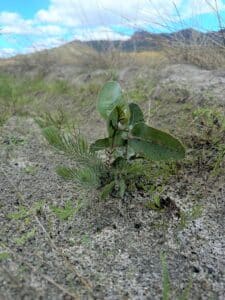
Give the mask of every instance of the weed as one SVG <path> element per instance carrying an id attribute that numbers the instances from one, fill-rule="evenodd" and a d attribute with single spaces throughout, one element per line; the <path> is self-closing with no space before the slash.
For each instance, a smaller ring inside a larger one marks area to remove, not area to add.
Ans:
<path id="1" fill-rule="evenodd" d="M 63 80 L 56 80 L 47 86 L 47 89 L 49 93 L 54 95 L 54 94 L 58 95 L 71 94 L 73 91 L 72 86 L 67 82 L 69 81 Z"/>
<path id="2" fill-rule="evenodd" d="M 23 138 L 16 136 L 12 135 L 10 136 L 7 138 L 6 138 L 5 142 L 7 142 L 7 144 L 18 146 L 18 145 L 22 145 L 26 142 L 25 141 Z"/>
<path id="3" fill-rule="evenodd" d="M 157 84 L 153 81 L 149 82 L 146 82 L 146 80 L 140 78 L 135 81 L 135 85 L 134 86 L 127 94 L 128 98 L 132 99 L 133 101 L 141 103 L 141 102 L 148 101 L 150 96 L 156 85 Z"/>
<path id="4" fill-rule="evenodd" d="M 74 208 L 72 202 L 70 200 L 65 203 L 64 207 L 52 206 L 50 206 L 51 209 L 53 213 L 55 213 L 58 218 L 62 221 L 64 221 L 72 218 L 77 211 L 77 208 Z"/>
<path id="5" fill-rule="evenodd" d="M 169 300 L 170 296 L 170 289 L 171 291 L 170 283 L 170 279 L 168 269 L 166 258 L 165 254 L 163 253 L 161 253 L 160 259 L 161 257 L 162 271 L 162 280 L 163 294 L 162 296 L 163 300 Z"/>
<path id="6" fill-rule="evenodd" d="M 83 245 L 88 246 L 91 244 L 91 239 L 89 235 L 85 234 L 81 237 L 81 242 Z"/>
<path id="7" fill-rule="evenodd" d="M 189 280 L 188 284 L 185 289 L 174 298 L 172 298 L 172 290 L 170 277 L 168 269 L 167 261 L 166 256 L 164 253 L 161 253 L 160 256 L 162 268 L 162 299 L 165 300 L 173 299 L 186 300 L 190 299 L 189 296 L 190 296 L 190 292 L 192 285 L 192 280 Z"/>
<path id="8" fill-rule="evenodd" d="M 164 45 L 163 48 L 169 60 L 175 63 L 188 63 L 202 68 L 209 69 L 213 69 L 220 68 L 225 65 L 224 52 L 224 47 L 220 42 L 216 43 L 212 43 L 210 39 L 206 39 L 205 37 L 196 36 L 194 31 L 192 35 L 192 40 L 190 44 L 188 42 L 188 46 L 185 42 L 183 42 L 179 39 L 173 42 L 173 46 L 169 45 L 168 46 L 168 42 L 163 42 Z M 209 0 L 205 2 L 210 2 Z"/>
<path id="9" fill-rule="evenodd" d="M 0 75 L 0 101 L 1 105 L 4 105 L 5 109 L 8 109 L 8 111 L 11 111 L 11 114 L 20 113 L 24 113 L 24 109 L 23 111 L 24 106 L 30 102 L 31 98 L 28 96 L 27 91 L 29 84 L 30 83 L 25 80 L 20 80 L 10 76 L 6 75 Z"/>
<path id="10" fill-rule="evenodd" d="M 29 211 L 26 207 L 22 206 L 19 206 L 19 208 L 17 212 L 8 214 L 7 216 L 9 219 L 16 220 L 22 220 L 28 217 L 29 215 Z"/>
<path id="11" fill-rule="evenodd" d="M 99 113 L 106 121 L 108 134 L 107 138 L 100 139 L 89 145 L 85 139 L 78 134 L 74 135 L 68 133 L 62 132 L 55 127 L 46 127 L 43 132 L 49 143 L 74 159 L 81 168 L 76 168 L 58 167 L 57 173 L 66 179 L 72 179 L 86 187 L 101 188 L 101 198 L 104 199 L 109 195 L 113 193 L 117 196 L 123 198 L 126 191 L 135 177 L 140 179 L 144 172 L 144 168 L 141 162 L 146 160 L 153 161 L 159 161 L 176 160 L 184 158 L 185 154 L 184 148 L 180 141 L 169 134 L 160 130 L 147 126 L 144 122 L 144 117 L 140 108 L 137 104 L 133 103 L 128 104 L 125 100 L 120 86 L 117 82 L 111 81 L 104 85 L 99 95 L 97 106 Z M 105 161 L 98 153 L 100 151 L 105 151 L 106 155 Z"/>
<path id="12" fill-rule="evenodd" d="M 32 229 L 32 230 L 22 235 L 21 237 L 17 238 L 14 240 L 17 245 L 20 246 L 24 245 L 26 242 L 34 237 L 36 232 L 36 229 Z"/>
<path id="13" fill-rule="evenodd" d="M 192 209 L 186 212 L 181 212 L 180 217 L 180 219 L 178 227 L 179 229 L 183 229 L 191 222 L 202 216 L 203 211 L 203 207 L 200 205 L 195 205 Z"/>
<path id="14" fill-rule="evenodd" d="M 216 176 L 223 171 L 223 165 L 225 154 L 225 134 L 224 136 L 225 130 L 225 123 L 224 112 L 218 108 L 213 107 L 209 108 L 200 108 L 194 111 L 193 114 L 194 119 L 195 131 L 196 136 L 199 140 L 197 147 L 201 149 L 200 158 L 205 165 L 207 164 L 211 172 L 211 176 Z"/>
<path id="15" fill-rule="evenodd" d="M 213 167 L 212 176 L 218 176 L 221 171 L 223 171 L 222 164 L 225 160 L 225 144 L 220 144 L 217 149 L 218 151 L 217 158 L 216 156 L 215 162 Z"/>
<path id="16" fill-rule="evenodd" d="M 3 126 L 9 117 L 10 115 L 10 111 L 6 108 L 1 107 L 0 110 L 0 127 Z"/>
<path id="17" fill-rule="evenodd" d="M 36 214 L 36 213 L 40 212 L 44 205 L 44 201 L 37 201 L 32 205 L 30 209 L 27 208 L 27 207 L 20 205 L 17 211 L 13 213 L 8 214 L 7 216 L 9 219 L 16 220 L 22 220 L 26 219 L 32 215 L 32 214 Z"/>
<path id="18" fill-rule="evenodd" d="M 27 174 L 31 175 L 35 175 L 37 173 L 38 169 L 38 167 L 34 166 L 29 166 L 25 167 L 23 171 Z"/>
<path id="19" fill-rule="evenodd" d="M 215 144 L 221 139 L 221 136 L 225 130 L 225 123 L 224 112 L 223 112 L 217 108 L 199 108 L 193 112 L 194 121 L 196 125 L 196 128 L 200 134 L 208 140 Z"/>
<path id="20" fill-rule="evenodd" d="M 108 75 L 107 78 L 108 76 L 108 80 L 114 81 L 118 81 L 119 77 L 119 76 L 118 72 L 114 69 L 110 69 L 107 75 Z"/>
<path id="21" fill-rule="evenodd" d="M 150 188 L 150 193 L 152 200 L 147 202 L 146 206 L 151 209 L 156 210 L 162 210 L 161 203 L 161 196 L 163 191 L 163 187 L 162 186 L 158 186 L 152 185 Z"/>
<path id="22" fill-rule="evenodd" d="M 0 262 L 6 260 L 10 258 L 10 254 L 7 252 L 1 252 L 0 255 Z"/>

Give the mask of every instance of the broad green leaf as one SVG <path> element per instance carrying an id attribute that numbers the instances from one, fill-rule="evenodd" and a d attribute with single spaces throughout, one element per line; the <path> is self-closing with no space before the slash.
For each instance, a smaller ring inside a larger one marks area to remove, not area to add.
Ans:
<path id="1" fill-rule="evenodd" d="M 109 184 L 105 185 L 102 189 L 101 195 L 101 199 L 104 200 L 109 196 L 113 189 L 115 185 L 115 181 L 111 181 Z"/>
<path id="2" fill-rule="evenodd" d="M 130 117 L 130 109 L 128 104 L 124 101 L 124 102 L 119 103 L 117 106 L 119 118 L 119 122 L 124 125 L 129 123 Z"/>
<path id="3" fill-rule="evenodd" d="M 128 144 L 127 153 L 127 159 L 129 160 L 133 159 L 131 158 L 134 157 L 136 153 L 135 153 L 134 149 L 129 146 L 129 142 Z"/>
<path id="4" fill-rule="evenodd" d="M 107 120 L 113 110 L 118 104 L 122 102 L 122 93 L 121 88 L 118 82 L 112 81 L 110 81 L 105 84 L 100 92 L 98 99 L 97 108 L 97 109 L 103 118 Z"/>
<path id="5" fill-rule="evenodd" d="M 90 145 L 90 151 L 94 152 L 97 151 L 104 150 L 109 147 L 110 147 L 111 143 L 110 139 L 111 140 L 112 139 L 106 138 L 102 139 L 99 139 L 95 141 L 95 142 Z"/>
<path id="6" fill-rule="evenodd" d="M 137 123 L 144 122 L 144 117 L 143 113 L 141 109 L 138 105 L 134 103 L 130 103 L 129 105 L 130 111 L 130 118 L 129 125 L 133 126 Z"/>
<path id="7" fill-rule="evenodd" d="M 118 157 L 113 161 L 112 166 L 120 170 L 122 170 L 125 165 L 127 165 L 127 160 L 123 157 Z"/>
<path id="8" fill-rule="evenodd" d="M 112 137 L 115 133 L 116 129 L 117 131 L 119 119 L 118 107 L 116 106 L 110 114 L 107 121 L 107 127 L 109 135 L 109 137 Z"/>
<path id="9" fill-rule="evenodd" d="M 109 135 L 111 138 L 115 133 L 115 131 L 122 127 L 125 129 L 128 127 L 126 126 L 129 122 L 130 116 L 130 111 L 129 106 L 125 103 L 121 103 L 117 105 L 110 114 L 109 117 L 107 121 L 107 127 Z"/>
<path id="10" fill-rule="evenodd" d="M 139 154 L 143 155 L 149 159 L 156 160 L 183 159 L 185 155 L 185 150 L 183 146 L 180 141 L 171 135 L 167 133 L 157 129 L 150 127 L 143 123 L 137 123 L 132 130 L 133 138 L 129 140 L 129 146 L 133 148 Z"/>
<path id="11" fill-rule="evenodd" d="M 125 138 L 124 133 L 123 131 L 117 131 L 115 134 L 114 138 L 113 139 L 113 147 L 120 147 L 125 146 L 126 142 L 126 139 L 128 138 Z"/>

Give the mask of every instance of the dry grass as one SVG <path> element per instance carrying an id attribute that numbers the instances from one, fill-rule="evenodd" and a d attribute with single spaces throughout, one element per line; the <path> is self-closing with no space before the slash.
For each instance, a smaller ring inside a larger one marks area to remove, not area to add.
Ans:
<path id="1" fill-rule="evenodd" d="M 49 74 L 53 74 L 54 71 L 65 66 L 74 67 L 74 74 L 89 73 L 98 70 L 112 70 L 121 69 L 129 67 L 141 67 L 146 66 L 154 69 L 160 67 L 167 65 L 168 59 L 163 51 L 124 52 L 117 49 L 111 49 L 104 52 L 98 52 L 92 48 L 83 44 L 76 42 L 72 42 L 60 47 L 41 51 L 26 55 L 19 55 L 10 59 L 4 59 L 0 60 L 0 69 L 7 71 L 11 74 L 22 74 L 26 74 L 30 77 L 34 78 L 37 74 L 42 77 L 42 78 Z"/>
<path id="2" fill-rule="evenodd" d="M 72 42 L 65 45 L 55 48 L 47 50 L 38 51 L 31 54 L 23 55 L 18 55 L 12 58 L 8 59 L 0 59 L 0 67 L 4 70 L 10 69 L 14 66 L 21 69 L 22 72 L 38 69 L 39 73 L 43 74 L 47 74 L 49 70 L 52 66 L 63 66 L 70 65 L 79 67 L 83 68 L 87 67 L 87 68 L 91 67 L 91 61 L 96 62 L 96 58 L 98 57 L 98 53 L 93 49 L 85 45 L 78 42 Z"/>
<path id="3" fill-rule="evenodd" d="M 187 45 L 183 44 L 179 45 L 175 45 L 172 47 L 168 45 L 164 47 L 164 51 L 166 56 L 171 63 L 187 63 L 191 64 L 207 69 L 216 69 L 225 67 L 225 48 L 221 45 L 203 45 L 199 44 Z"/>
<path id="4" fill-rule="evenodd" d="M 123 56 L 127 56 L 128 59 L 132 60 L 135 64 L 143 66 L 145 65 L 149 66 L 153 66 L 157 67 L 158 66 L 162 66 L 168 63 L 168 59 L 163 51 L 143 51 L 141 52 L 136 52 L 125 54 L 123 54 Z"/>
<path id="5" fill-rule="evenodd" d="M 118 69 L 135 66 L 140 67 L 146 66 L 156 68 L 161 66 L 165 66 L 165 64 L 169 61 L 164 52 L 160 51 L 153 51 L 131 52 L 124 52 L 119 50 L 113 49 L 114 50 L 109 50 L 105 52 L 93 53 L 89 57 L 86 61 L 86 65 L 88 65 L 91 70 L 96 69 Z"/>

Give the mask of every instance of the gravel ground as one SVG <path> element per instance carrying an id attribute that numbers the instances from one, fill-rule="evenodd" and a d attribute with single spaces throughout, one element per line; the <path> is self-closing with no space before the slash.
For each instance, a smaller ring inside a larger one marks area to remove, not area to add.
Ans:
<path id="1" fill-rule="evenodd" d="M 193 206 L 194 198 L 191 188 L 193 181 L 204 191 L 203 196 L 197 203 L 203 205 L 203 211 L 199 217 L 185 224 L 184 228 L 180 228 L 178 219 L 172 212 L 161 213 L 146 209 L 144 204 L 146 200 L 138 195 L 132 199 L 119 200 L 113 199 L 100 204 L 94 195 L 87 195 L 93 198 L 88 208 L 80 210 L 68 221 L 60 221 L 50 209 L 51 205 L 64 205 L 70 198 L 75 208 L 80 198 L 86 197 L 70 183 L 63 182 L 55 175 L 54 168 L 62 159 L 55 154 L 44 141 L 39 129 L 32 119 L 12 117 L 3 128 L 0 141 L 1 149 L 0 155 L 1 161 L 0 172 L 1 234 L 2 252 L 8 252 L 9 257 L 1 260 L 0 288 L 2 299 L 158 299 L 162 299 L 162 267 L 159 254 L 165 251 L 166 255 L 172 289 L 172 299 L 176 299 L 187 286 L 191 284 L 189 297 L 193 299 L 224 299 L 225 277 L 224 278 L 225 262 L 224 219 L 225 213 L 223 187 L 216 193 L 205 187 L 202 179 L 188 174 L 186 178 L 178 178 L 174 184 L 166 188 L 165 196 L 175 201 L 180 208 L 187 209 Z M 27 214 L 25 218 L 9 217 L 11 213 L 18 212 L 20 204 L 26 207 Z M 41 210 L 32 209 L 41 199 L 43 203 Z M 28 232 L 33 232 L 26 240 L 21 242 L 21 238 Z"/>

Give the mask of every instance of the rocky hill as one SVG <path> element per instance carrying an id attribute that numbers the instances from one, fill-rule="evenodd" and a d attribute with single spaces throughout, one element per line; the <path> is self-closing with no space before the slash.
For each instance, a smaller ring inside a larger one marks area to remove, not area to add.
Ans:
<path id="1" fill-rule="evenodd" d="M 180 30 L 180 31 L 168 33 L 153 33 L 146 31 L 138 31 L 133 34 L 129 40 L 123 41 L 111 41 L 103 40 L 89 41 L 84 43 L 88 45 L 99 51 L 104 51 L 108 49 L 114 48 L 119 49 L 123 51 L 141 51 L 156 50 L 160 50 L 166 45 L 177 45 L 181 44 L 186 45 L 216 45 L 220 45 L 224 44 L 225 40 L 225 30 L 213 31 L 204 33 L 191 28 Z"/>

